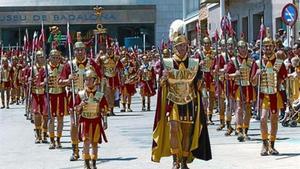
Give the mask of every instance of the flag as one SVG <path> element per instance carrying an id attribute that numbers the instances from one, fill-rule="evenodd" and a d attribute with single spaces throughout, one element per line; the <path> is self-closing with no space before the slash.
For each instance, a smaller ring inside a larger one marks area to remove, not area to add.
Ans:
<path id="1" fill-rule="evenodd" d="M 42 26 L 39 38 L 38 37 L 37 49 L 39 49 L 43 48 L 43 45 L 45 41 L 44 26 L 42 21 L 42 25 L 41 23 Z"/>
<path id="2" fill-rule="evenodd" d="M 28 30 L 26 27 L 24 38 L 24 50 L 28 52 L 30 47 L 29 42 L 29 37 Z"/>
<path id="3" fill-rule="evenodd" d="M 38 36 L 36 31 L 34 31 L 32 43 L 32 50 L 35 51 L 37 46 L 37 40 L 38 42 L 37 37 Z"/>
<path id="4" fill-rule="evenodd" d="M 219 35 L 217 30 L 216 29 L 214 37 L 214 41 L 217 42 L 219 39 Z"/>
<path id="5" fill-rule="evenodd" d="M 259 39 L 263 39 L 265 37 L 266 33 L 265 28 L 263 22 L 263 20 L 260 26 Z"/>
<path id="6" fill-rule="evenodd" d="M 200 32 L 200 23 L 198 21 L 195 26 L 195 30 L 197 34 L 198 33 Z"/>
<path id="7" fill-rule="evenodd" d="M 23 42 L 24 46 L 23 44 L 23 49 L 25 52 L 28 48 L 27 47 L 27 40 L 26 35 L 24 35 Z"/>
<path id="8" fill-rule="evenodd" d="M 162 50 L 163 50 L 165 45 L 164 44 L 164 39 L 162 37 L 160 45 Z"/>
<path id="9" fill-rule="evenodd" d="M 233 37 L 234 35 L 235 37 L 236 32 L 234 30 L 232 26 L 232 24 L 230 12 L 229 11 L 227 16 L 228 20 L 228 28 L 229 36 Z"/>

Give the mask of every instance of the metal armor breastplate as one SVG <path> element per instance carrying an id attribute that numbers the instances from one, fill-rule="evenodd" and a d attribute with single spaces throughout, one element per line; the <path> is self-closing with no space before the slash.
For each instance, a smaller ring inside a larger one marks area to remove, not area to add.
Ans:
<path id="1" fill-rule="evenodd" d="M 37 94 L 44 94 L 45 91 L 44 87 L 37 87 L 33 82 L 32 89 L 32 93 Z M 34 65 L 33 72 L 33 77 L 39 78 L 38 72 L 39 72 L 38 68 L 35 66 Z M 41 79 L 38 79 L 39 82 Z"/>
<path id="2" fill-rule="evenodd" d="M 112 58 L 107 58 L 103 61 L 104 67 L 104 72 L 105 76 L 110 77 L 114 77 L 116 74 L 116 66 L 117 62 Z"/>
<path id="3" fill-rule="evenodd" d="M 16 83 L 18 78 L 18 71 L 17 67 L 13 67 L 13 73 L 14 71 L 13 76 L 13 82 Z"/>
<path id="4" fill-rule="evenodd" d="M 94 119 L 99 117 L 100 110 L 99 109 L 99 103 L 101 100 L 103 96 L 103 93 L 97 92 L 96 91 L 95 95 L 91 94 L 90 96 L 87 96 L 87 94 L 85 90 L 81 90 L 83 91 L 79 91 L 79 95 L 81 99 L 82 100 L 86 100 L 87 104 L 88 105 L 83 106 L 82 112 L 81 116 L 84 118 L 90 119 Z"/>
<path id="5" fill-rule="evenodd" d="M 205 57 L 203 58 L 204 64 L 201 68 L 202 71 L 205 72 L 210 72 L 211 70 L 211 69 L 213 62 L 213 58 L 211 54 L 205 54 Z"/>
<path id="6" fill-rule="evenodd" d="M 269 68 L 264 65 L 263 66 L 263 70 L 261 76 L 261 78 L 260 91 L 265 94 L 276 94 L 278 90 L 278 82 L 277 73 L 278 73 L 281 66 L 283 62 L 282 60 L 278 59 L 275 60 L 274 66 Z"/>
<path id="7" fill-rule="evenodd" d="M 58 83 L 58 79 L 60 74 L 62 70 L 62 66 L 60 65 L 56 68 L 52 70 L 50 65 L 48 65 L 49 79 L 49 93 L 52 94 L 59 94 L 63 92 L 63 86 L 59 85 Z"/>
<path id="8" fill-rule="evenodd" d="M 169 76 L 168 80 L 169 86 L 168 91 L 167 98 L 176 104 L 181 105 L 187 104 L 188 103 L 192 101 L 196 96 L 196 95 L 193 82 L 196 76 L 198 70 L 198 66 L 199 66 L 198 60 L 190 58 L 189 59 L 189 64 L 187 68 L 182 70 L 180 70 L 174 69 L 173 60 L 172 58 L 168 58 L 164 59 L 164 62 L 168 71 L 169 71 Z"/>
<path id="9" fill-rule="evenodd" d="M 8 68 L 6 69 L 2 68 L 2 72 L 0 73 L 2 73 L 1 80 L 3 82 L 8 82 L 9 74 Z"/>
<path id="10" fill-rule="evenodd" d="M 131 64 L 129 64 L 125 66 L 123 74 L 124 76 L 124 81 L 125 79 L 124 83 L 127 84 L 131 84 L 136 82 L 137 80 L 137 74 L 131 71 L 132 70 L 129 70 L 134 68 L 129 65 Z"/>
<path id="11" fill-rule="evenodd" d="M 78 79 L 74 81 L 74 87 L 75 93 L 78 93 L 79 91 L 84 89 L 84 75 L 87 69 L 89 69 L 90 65 L 90 62 L 88 61 L 85 67 L 81 67 L 84 65 L 81 66 L 81 65 L 78 66 L 75 59 L 74 61 L 73 59 L 72 64 L 74 69 L 73 70 L 76 75 L 78 78 Z"/>
<path id="12" fill-rule="evenodd" d="M 144 64 L 144 67 L 142 69 L 142 77 L 141 77 L 143 81 L 148 81 L 152 80 L 152 71 L 151 73 L 152 67 L 150 65 L 146 66 Z"/>
<path id="13" fill-rule="evenodd" d="M 246 62 L 245 59 L 241 64 L 240 61 L 235 59 L 234 57 L 233 60 L 233 61 L 237 70 L 239 69 L 240 71 L 241 75 L 240 78 L 235 79 L 235 84 L 238 85 L 239 85 L 239 81 L 241 82 L 241 86 L 250 86 L 250 73 L 252 64 L 252 60 L 248 58 Z M 239 62 L 239 68 L 238 67 L 237 63 L 235 62 Z"/>

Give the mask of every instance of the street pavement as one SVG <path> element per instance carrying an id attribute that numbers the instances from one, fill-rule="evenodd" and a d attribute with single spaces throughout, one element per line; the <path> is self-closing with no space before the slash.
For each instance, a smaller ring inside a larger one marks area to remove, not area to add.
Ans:
<path id="1" fill-rule="evenodd" d="M 259 128 L 259 122 L 252 120 L 249 134 L 252 140 L 247 142 L 239 143 L 235 136 L 224 137 L 225 131 L 215 131 L 219 123 L 217 120 L 217 115 L 213 115 L 216 125 L 209 126 L 209 132 L 212 150 L 213 159 L 207 162 L 196 160 L 188 166 L 192 169 L 299 169 L 298 163 L 300 160 L 300 127 L 292 128 L 284 128 L 279 124 L 278 140 L 276 143 L 276 147 L 281 154 L 277 156 L 272 156 L 260 157 L 261 144 Z M 83 161 L 70 162 L 69 158 L 71 154 L 70 133 L 69 135 L 70 124 L 69 117 L 66 117 L 64 123 L 65 124 L 62 141 L 63 149 L 48 150 L 48 144 L 34 144 L 34 139 L 33 126 L 29 121 L 25 120 L 24 113 L 24 105 L 17 106 L 13 104 L 10 109 L 0 109 L 0 169 L 79 169 L 83 168 Z M 141 112 L 141 99 L 137 93 L 133 99 L 132 112 L 119 113 L 119 108 L 116 109 L 117 116 L 109 117 L 108 122 L 109 127 L 106 131 L 109 143 L 100 144 L 99 153 L 99 159 L 97 163 L 98 168 L 103 169 L 171 169 L 172 158 L 163 158 L 160 163 L 155 163 L 151 162 L 152 129 L 154 116 L 155 111 Z M 156 97 L 153 97 L 151 107 L 154 111 L 156 102 Z"/>

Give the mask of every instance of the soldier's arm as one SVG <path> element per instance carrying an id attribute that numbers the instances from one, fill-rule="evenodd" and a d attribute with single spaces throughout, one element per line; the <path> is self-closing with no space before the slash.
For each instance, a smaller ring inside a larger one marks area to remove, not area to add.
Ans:
<path id="1" fill-rule="evenodd" d="M 65 86 L 70 85 L 71 81 L 71 79 L 69 77 L 71 73 L 70 68 L 69 62 L 68 64 L 67 62 L 64 66 L 62 71 L 60 75 L 59 76 L 59 85 L 61 85 Z"/>
<path id="2" fill-rule="evenodd" d="M 251 84 L 254 86 L 256 86 L 258 82 L 258 71 L 260 71 L 258 66 L 256 62 L 253 62 L 251 69 L 250 80 Z"/>

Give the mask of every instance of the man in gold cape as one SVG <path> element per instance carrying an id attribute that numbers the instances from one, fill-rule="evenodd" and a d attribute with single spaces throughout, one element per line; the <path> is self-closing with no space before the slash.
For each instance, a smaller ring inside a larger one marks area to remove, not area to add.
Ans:
<path id="1" fill-rule="evenodd" d="M 153 135 L 152 155 L 151 159 L 155 162 L 160 162 L 161 157 L 173 156 L 173 165 L 172 169 L 184 169 L 188 169 L 187 164 L 192 162 L 194 158 L 205 160 L 209 160 L 212 158 L 209 138 L 206 123 L 206 119 L 200 94 L 202 83 L 201 84 L 202 74 L 199 68 L 199 60 L 195 59 L 189 57 L 188 46 L 188 39 L 180 32 L 181 28 L 174 28 L 174 24 L 176 26 L 183 24 L 181 20 L 176 20 L 171 25 L 171 29 L 173 32 L 170 39 L 172 40 L 174 47 L 174 54 L 172 58 L 166 58 L 162 60 L 164 71 L 160 79 L 160 87 L 159 87 L 156 113 L 154 122 Z"/>

